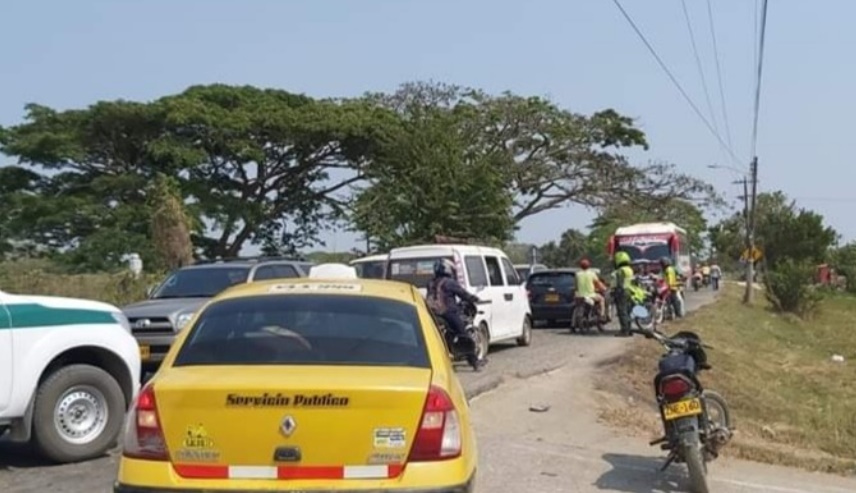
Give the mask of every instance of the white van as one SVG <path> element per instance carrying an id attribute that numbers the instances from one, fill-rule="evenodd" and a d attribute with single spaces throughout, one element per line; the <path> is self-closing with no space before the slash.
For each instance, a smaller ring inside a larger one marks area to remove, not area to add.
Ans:
<path id="1" fill-rule="evenodd" d="M 387 279 L 411 283 L 417 287 L 424 297 L 428 283 L 434 277 L 433 268 L 436 261 L 444 258 L 452 260 L 457 267 L 457 280 L 463 288 L 489 303 L 478 307 L 485 312 L 474 321 L 481 331 L 483 346 L 478 349 L 481 354 L 486 354 L 490 344 L 514 339 L 519 346 L 529 346 L 532 338 L 531 311 L 525 285 L 506 254 L 499 249 L 470 245 L 448 244 L 434 244 L 393 249 L 389 254 L 389 261 L 386 274 Z"/>
<path id="2" fill-rule="evenodd" d="M 353 260 L 348 264 L 357 269 L 358 276 L 361 278 L 378 279 L 384 279 L 388 256 L 387 254 L 380 254 L 376 255 L 372 255 Z"/>

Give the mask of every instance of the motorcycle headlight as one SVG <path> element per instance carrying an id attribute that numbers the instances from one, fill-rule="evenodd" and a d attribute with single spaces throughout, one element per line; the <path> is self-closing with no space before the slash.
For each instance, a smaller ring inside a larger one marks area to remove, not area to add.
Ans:
<path id="1" fill-rule="evenodd" d="M 181 330 L 189 323 L 195 313 L 191 312 L 189 313 L 183 313 L 179 314 L 176 318 L 175 325 L 177 330 Z"/>
<path id="2" fill-rule="evenodd" d="M 127 332 L 131 333 L 131 327 L 129 321 L 125 315 L 121 312 L 111 312 L 111 315 L 117 324 L 121 325 Z"/>

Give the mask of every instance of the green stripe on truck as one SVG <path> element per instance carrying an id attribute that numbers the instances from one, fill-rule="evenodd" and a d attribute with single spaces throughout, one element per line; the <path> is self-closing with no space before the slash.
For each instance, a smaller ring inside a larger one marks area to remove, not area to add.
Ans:
<path id="1" fill-rule="evenodd" d="M 11 318 L 11 327 L 16 329 L 67 325 L 90 324 L 117 324 L 117 322 L 109 312 L 88 309 L 58 308 L 37 304 L 9 304 L 4 305 Z M 0 317 L 0 329 L 7 328 L 4 320 Z"/>

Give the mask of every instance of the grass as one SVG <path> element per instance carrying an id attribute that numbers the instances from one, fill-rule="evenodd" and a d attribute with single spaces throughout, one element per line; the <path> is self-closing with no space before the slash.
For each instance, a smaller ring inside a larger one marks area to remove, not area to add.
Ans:
<path id="1" fill-rule="evenodd" d="M 158 281 L 160 276 L 151 274 L 135 280 L 128 272 L 89 274 L 66 274 L 49 262 L 34 260 L 4 262 L 0 263 L 0 288 L 7 293 L 70 297 L 97 300 L 120 306 L 136 301 L 145 299 L 147 287 Z"/>
<path id="2" fill-rule="evenodd" d="M 740 300 L 742 289 L 729 283 L 716 303 L 702 308 L 685 319 L 665 327 L 665 331 L 694 330 L 715 349 L 707 351 L 713 370 L 702 373 L 702 381 L 725 396 L 731 409 L 736 430 L 734 439 L 723 451 L 727 455 L 763 462 L 841 473 L 852 473 L 856 468 L 856 333 L 853 326 L 856 319 L 856 297 L 830 294 L 825 299 L 819 313 L 809 322 L 773 313 L 764 300 L 763 292 L 759 291 L 754 307 L 744 306 Z M 652 380 L 661 348 L 652 341 L 638 338 L 631 341 L 631 348 L 621 357 L 605 362 L 598 388 L 613 397 L 601 415 L 605 420 L 653 436 L 662 434 L 654 406 Z M 834 354 L 844 355 L 845 363 L 831 361 Z M 652 412 L 639 412 L 641 407 Z"/>

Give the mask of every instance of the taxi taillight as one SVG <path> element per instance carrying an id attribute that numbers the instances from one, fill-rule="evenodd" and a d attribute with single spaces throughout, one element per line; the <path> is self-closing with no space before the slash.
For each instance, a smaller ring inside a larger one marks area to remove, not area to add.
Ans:
<path id="1" fill-rule="evenodd" d="M 149 383 L 141 391 L 138 396 L 133 409 L 127 421 L 123 449 L 123 456 L 131 458 L 150 460 L 168 460 L 169 456 L 166 443 L 159 419 L 153 384 Z"/>
<path id="2" fill-rule="evenodd" d="M 436 386 L 431 386 L 426 400 L 419 429 L 416 434 L 410 453 L 408 461 L 413 462 L 445 460 L 461 456 L 462 442 L 460 420 L 452 400 L 446 391 Z"/>

